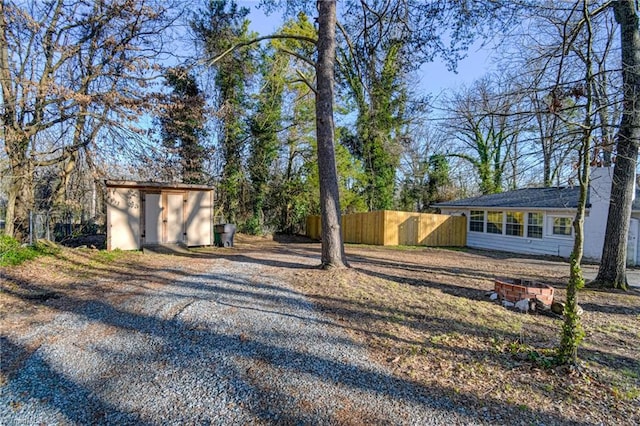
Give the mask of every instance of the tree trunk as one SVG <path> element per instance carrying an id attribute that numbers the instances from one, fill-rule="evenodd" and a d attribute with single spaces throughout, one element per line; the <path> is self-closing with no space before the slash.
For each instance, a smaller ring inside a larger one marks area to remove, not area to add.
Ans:
<path id="1" fill-rule="evenodd" d="M 615 17 L 620 26 L 622 58 L 623 96 L 623 111 L 618 136 L 616 164 L 614 170 L 605 241 L 598 275 L 592 285 L 611 288 L 629 289 L 626 277 L 626 264 L 628 236 L 633 198 L 634 184 L 636 177 L 635 173 L 640 141 L 640 32 L 639 28 L 640 20 L 633 0 L 619 0 L 613 2 Z"/>
<path id="2" fill-rule="evenodd" d="M 53 204 L 56 209 L 61 209 L 66 210 L 66 206 L 69 183 L 73 173 L 76 169 L 77 163 L 77 152 L 70 152 L 67 162 L 62 165 L 62 169 L 60 173 L 60 179 L 54 189 L 54 202 Z"/>
<path id="3" fill-rule="evenodd" d="M 546 187 L 551 187 L 553 184 L 551 173 L 551 160 L 550 155 L 546 153 L 546 150 L 543 154 L 543 186 Z"/>
<path id="4" fill-rule="evenodd" d="M 334 96 L 333 92 L 336 40 L 335 36 L 336 22 L 336 0 L 318 0 L 317 5 L 319 13 L 318 22 L 318 57 L 316 67 L 317 83 L 316 106 L 316 124 L 320 193 L 321 214 L 322 222 L 322 255 L 321 259 L 323 267 L 346 267 L 343 243 L 341 233 L 341 218 L 337 169 L 335 157 L 333 109 Z"/>
<path id="5" fill-rule="evenodd" d="M 593 35 L 588 7 L 588 0 L 582 0 L 582 13 L 585 24 L 586 36 L 585 74 L 586 90 L 586 99 L 584 120 L 582 124 L 583 129 L 580 147 L 578 154 L 578 166 L 579 198 L 573 225 L 575 234 L 573 247 L 570 258 L 570 276 L 566 291 L 566 301 L 563 314 L 564 318 L 560 344 L 557 351 L 558 360 L 561 364 L 576 366 L 578 359 L 577 354 L 578 348 L 584 337 L 584 332 L 578 312 L 578 292 L 584 285 L 581 263 L 584 252 L 584 221 L 589 190 L 590 170 L 590 156 L 592 140 L 594 110 L 592 89 L 594 80 L 592 56 L 593 48 Z"/>
<path id="6" fill-rule="evenodd" d="M 578 290 L 584 286 L 584 280 L 582 272 L 581 263 L 584 251 L 584 219 L 588 194 L 590 134 L 591 130 L 586 126 L 583 144 L 579 157 L 581 170 L 578 175 L 580 187 L 578 205 L 573 224 L 575 234 L 573 247 L 570 257 L 570 276 L 566 291 L 566 295 L 563 324 L 560 344 L 558 350 L 559 361 L 563 364 L 575 365 L 577 361 L 577 350 L 584 336 L 583 330 L 578 312 Z"/>
<path id="7" fill-rule="evenodd" d="M 9 181 L 8 196 L 8 202 L 6 216 L 6 224 L 5 233 L 21 242 L 27 242 L 29 235 L 29 213 L 34 207 L 33 178 L 33 169 L 32 164 L 24 154 L 25 150 L 19 149 L 12 150 L 7 149 L 10 158 L 11 174 Z M 6 139 L 7 146 L 11 145 L 11 140 Z"/>

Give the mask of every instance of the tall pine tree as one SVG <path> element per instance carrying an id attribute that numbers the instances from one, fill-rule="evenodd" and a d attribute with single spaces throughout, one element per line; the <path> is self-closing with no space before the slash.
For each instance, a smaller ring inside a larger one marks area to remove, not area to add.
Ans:
<path id="1" fill-rule="evenodd" d="M 162 142 L 165 147 L 176 152 L 180 162 L 180 170 L 182 178 L 182 182 L 190 184 L 203 184 L 207 181 L 203 168 L 203 164 L 206 151 L 201 140 L 205 137 L 205 99 L 197 84 L 195 77 L 184 67 L 169 68 L 165 74 L 166 85 L 172 88 L 172 92 L 168 97 L 159 120 L 161 127 Z"/>
<path id="2" fill-rule="evenodd" d="M 228 54 L 220 57 L 211 66 L 215 71 L 215 83 L 218 94 L 217 100 L 218 136 L 223 165 L 220 187 L 220 199 L 227 221 L 236 222 L 241 219 L 243 188 L 246 182 L 242 161 L 246 149 L 247 135 L 244 118 L 246 111 L 247 87 L 248 81 L 254 73 L 253 48 L 234 49 Z M 192 27 L 203 44 L 207 57 L 214 59 L 237 43 L 249 40 L 253 36 L 248 31 L 249 22 L 247 18 L 250 10 L 245 7 L 239 7 L 234 0 L 217 0 L 208 2 L 206 9 L 200 11 L 192 22 Z"/>

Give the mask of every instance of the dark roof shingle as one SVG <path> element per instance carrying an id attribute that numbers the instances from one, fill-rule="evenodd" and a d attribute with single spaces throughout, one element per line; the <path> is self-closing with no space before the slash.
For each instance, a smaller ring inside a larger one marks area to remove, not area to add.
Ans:
<path id="1" fill-rule="evenodd" d="M 576 208 L 578 199 L 579 191 L 579 187 L 552 187 L 548 188 L 525 188 L 496 194 L 492 194 L 445 202 L 434 204 L 435 207 L 501 207 L 543 209 L 557 209 Z M 637 189 L 633 207 L 633 211 L 640 211 L 640 190 Z"/>
<path id="2" fill-rule="evenodd" d="M 495 194 L 491 194 L 435 204 L 438 207 L 513 207 L 542 208 L 553 209 L 576 208 L 578 198 L 579 188 L 575 187 L 552 187 L 550 188 L 526 188 Z"/>

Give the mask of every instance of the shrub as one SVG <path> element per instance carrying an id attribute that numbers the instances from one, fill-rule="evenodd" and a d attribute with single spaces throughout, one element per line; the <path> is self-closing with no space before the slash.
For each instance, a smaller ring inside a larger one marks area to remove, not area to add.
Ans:
<path id="1" fill-rule="evenodd" d="M 262 228 L 259 220 L 257 217 L 253 216 L 246 221 L 241 228 L 241 232 L 251 235 L 262 235 Z"/>

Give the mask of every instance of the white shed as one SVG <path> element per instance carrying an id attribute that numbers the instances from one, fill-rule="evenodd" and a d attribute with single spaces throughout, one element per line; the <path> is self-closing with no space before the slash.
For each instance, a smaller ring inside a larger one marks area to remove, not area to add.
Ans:
<path id="1" fill-rule="evenodd" d="M 137 250 L 146 245 L 171 244 L 179 244 L 187 246 L 204 246 L 213 245 L 214 241 L 213 216 L 214 212 L 214 188 L 202 185 L 106 180 L 107 192 L 107 249 Z"/>

